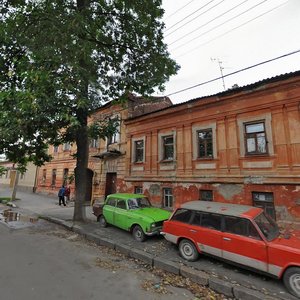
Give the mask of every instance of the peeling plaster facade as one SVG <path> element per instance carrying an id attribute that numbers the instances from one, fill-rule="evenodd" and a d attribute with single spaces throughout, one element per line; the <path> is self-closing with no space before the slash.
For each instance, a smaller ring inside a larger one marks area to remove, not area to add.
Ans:
<path id="1" fill-rule="evenodd" d="M 127 136 L 126 172 L 125 183 L 128 191 L 133 192 L 135 187 L 141 187 L 155 205 L 164 206 L 164 189 L 171 189 L 173 200 L 172 206 L 176 207 L 185 201 L 201 199 L 201 191 L 208 191 L 212 193 L 213 201 L 253 205 L 264 204 L 268 197 L 273 198 L 270 203 L 273 207 L 277 220 L 288 221 L 300 221 L 300 114 L 299 110 L 300 102 L 300 71 L 272 78 L 247 86 L 228 91 L 215 95 L 196 99 L 161 110 L 125 121 Z M 255 124 L 259 122 L 263 123 L 267 150 L 263 153 L 249 154 L 248 137 L 245 132 L 247 124 Z M 208 129 L 213 133 L 211 140 L 213 149 L 210 157 L 203 158 L 199 157 L 197 136 L 198 132 Z M 173 159 L 164 159 L 162 154 L 164 146 L 163 138 L 171 136 L 174 144 Z M 135 161 L 135 142 L 139 140 L 144 140 L 144 156 L 142 161 Z"/>

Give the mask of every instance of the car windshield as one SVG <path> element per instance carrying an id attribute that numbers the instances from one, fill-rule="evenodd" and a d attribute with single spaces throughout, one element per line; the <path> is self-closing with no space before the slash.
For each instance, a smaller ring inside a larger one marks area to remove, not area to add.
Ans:
<path id="1" fill-rule="evenodd" d="M 262 213 L 259 215 L 254 219 L 256 223 L 268 241 L 270 241 L 278 237 L 279 233 L 279 228 L 278 226 L 270 217 L 263 213 Z"/>
<path id="2" fill-rule="evenodd" d="M 151 207 L 151 204 L 148 198 L 142 197 L 140 198 L 134 198 L 128 199 L 128 208 L 131 209 L 136 209 L 148 207 Z"/>

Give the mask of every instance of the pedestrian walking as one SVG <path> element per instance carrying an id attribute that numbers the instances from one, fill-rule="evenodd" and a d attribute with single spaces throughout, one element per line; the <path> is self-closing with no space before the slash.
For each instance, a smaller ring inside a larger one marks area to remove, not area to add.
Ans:
<path id="1" fill-rule="evenodd" d="M 66 187 L 65 190 L 64 194 L 65 200 L 66 205 L 70 200 L 70 192 L 71 194 L 70 186 Z"/>
<path id="2" fill-rule="evenodd" d="M 59 205 L 61 205 L 61 202 L 65 207 L 66 205 L 65 200 L 64 195 L 65 197 L 64 193 L 65 195 L 65 188 L 66 187 L 62 186 L 59 191 L 58 194 L 59 201 Z"/>

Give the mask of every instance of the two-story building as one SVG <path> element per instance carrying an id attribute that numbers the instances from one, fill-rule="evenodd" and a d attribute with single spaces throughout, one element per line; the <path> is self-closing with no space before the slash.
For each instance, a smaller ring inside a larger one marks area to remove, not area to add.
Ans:
<path id="1" fill-rule="evenodd" d="M 126 186 L 124 185 L 125 167 L 125 157 L 127 154 L 127 140 L 125 130 L 124 121 L 129 117 L 134 117 L 145 113 L 149 113 L 173 105 L 168 97 L 159 97 L 146 99 L 130 94 L 127 101 L 122 103 L 110 102 L 95 110 L 89 119 L 89 123 L 103 119 L 107 117 L 114 118 L 118 118 L 119 122 L 118 131 L 111 137 L 105 140 L 90 140 L 87 189 L 87 201 L 101 200 L 108 194 L 118 191 L 126 191 Z M 63 185 L 67 185 L 71 187 L 71 199 L 74 199 L 74 170 L 76 166 L 76 161 L 75 157 L 76 151 L 76 145 L 67 143 L 59 146 L 49 146 L 49 153 L 54 158 L 39 169 L 37 180 L 37 192 L 48 194 L 57 195 L 59 188 Z"/>
<path id="2" fill-rule="evenodd" d="M 126 120 L 127 145 L 126 162 L 125 191 L 141 191 L 149 196 L 153 203 L 170 209 L 190 200 L 202 200 L 253 205 L 264 208 L 270 215 L 279 220 L 300 221 L 300 71 L 268 79 L 249 85 L 229 90 L 215 95 L 199 98 Z"/>

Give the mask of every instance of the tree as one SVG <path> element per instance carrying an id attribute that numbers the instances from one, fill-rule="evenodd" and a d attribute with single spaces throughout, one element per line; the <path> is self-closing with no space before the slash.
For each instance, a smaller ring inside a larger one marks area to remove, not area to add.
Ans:
<path id="1" fill-rule="evenodd" d="M 163 29 L 161 0 L 58 0 L 54 1 L 42 0 L 3 0 L 1 5 L 0 55 L 0 153 L 5 153 L 8 159 L 20 165 L 25 165 L 29 161 L 33 161 L 38 166 L 51 159 L 47 153 L 48 144 L 57 145 L 66 142 L 75 142 L 77 146 L 75 180 L 76 187 L 74 221 L 82 221 L 85 217 L 83 206 L 86 190 L 86 176 L 88 160 L 88 140 L 91 132 L 95 135 L 95 125 L 91 131 L 87 121 L 91 112 L 107 101 L 115 99 L 123 100 L 130 91 L 143 95 L 151 95 L 156 89 L 163 91 L 164 83 L 178 70 L 178 66 L 170 57 L 163 39 Z M 103 137 L 111 133 L 115 127 L 110 119 L 106 123 L 97 125 L 98 130 L 96 135 Z"/>

